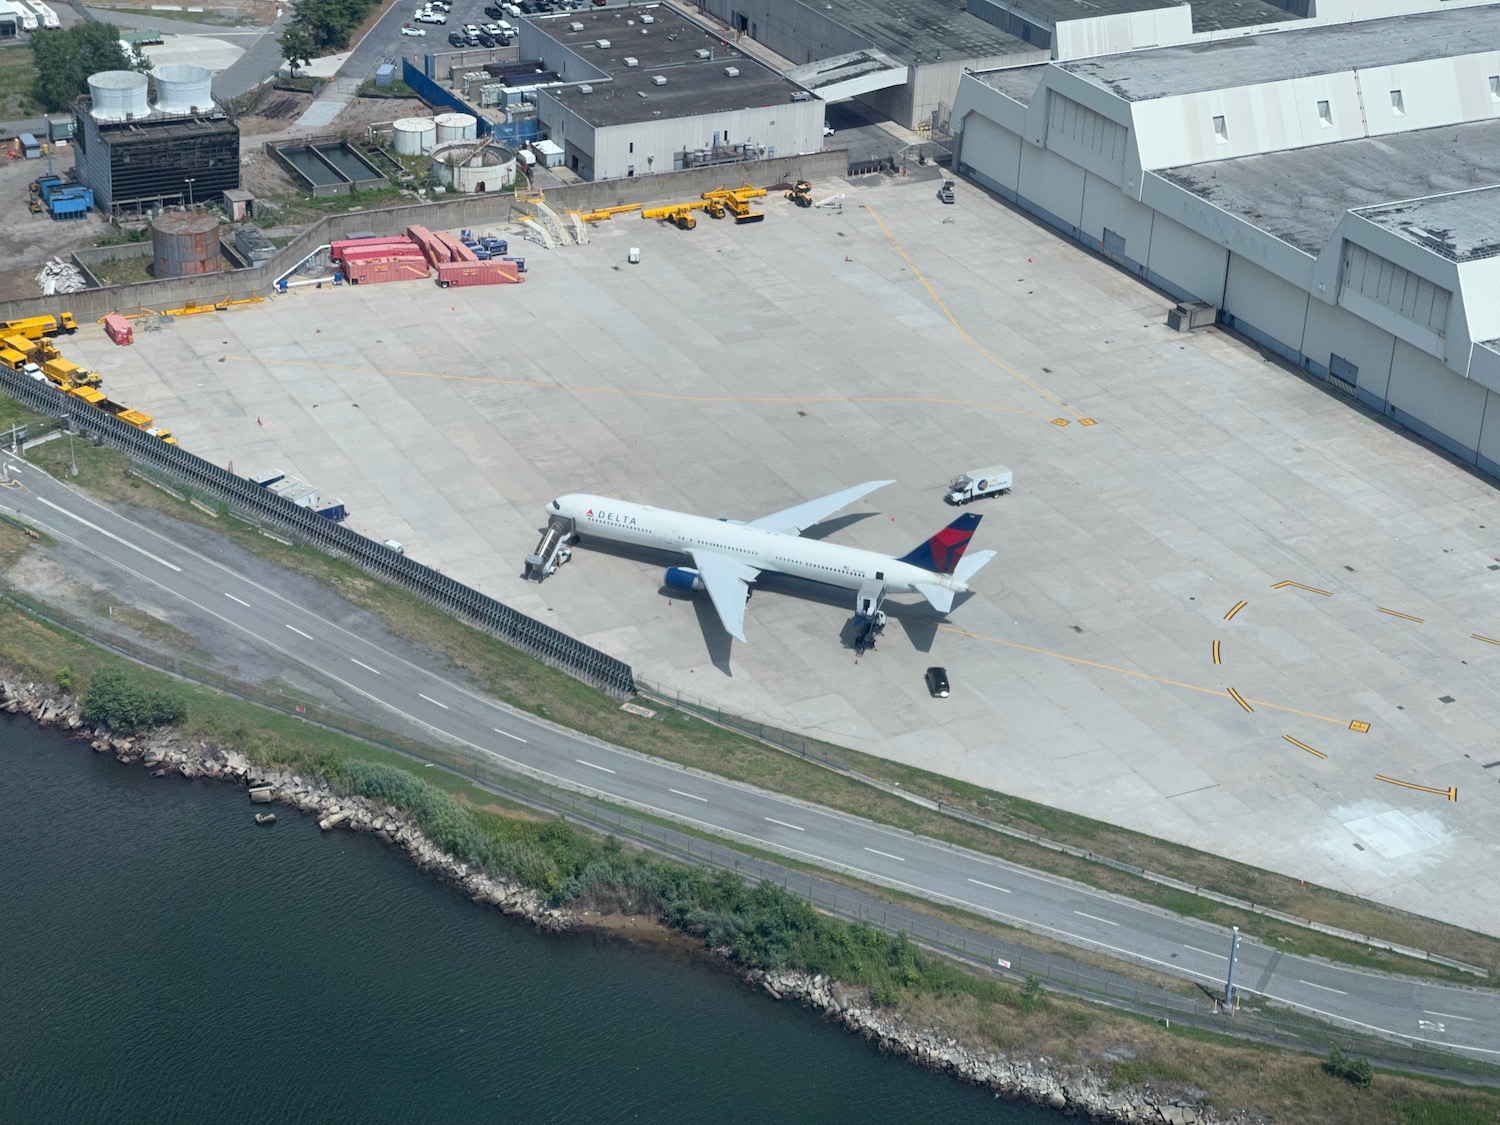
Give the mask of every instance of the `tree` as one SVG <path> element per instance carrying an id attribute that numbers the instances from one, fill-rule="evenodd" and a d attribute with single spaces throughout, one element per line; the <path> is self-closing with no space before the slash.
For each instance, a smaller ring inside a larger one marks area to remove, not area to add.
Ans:
<path id="1" fill-rule="evenodd" d="M 296 21 L 290 23 L 278 40 L 282 53 L 282 58 L 287 62 L 292 76 L 295 76 L 299 67 L 311 61 L 317 49 L 317 45 L 307 27 Z"/>
<path id="2" fill-rule="evenodd" d="M 88 22 L 66 29 L 32 35 L 31 40 L 34 66 L 33 95 L 48 112 L 66 110 L 78 96 L 86 91 L 88 77 L 100 71 L 132 69 L 132 61 L 121 44 L 118 29 L 112 24 Z"/>
<path id="3" fill-rule="evenodd" d="M 143 687 L 121 668 L 104 668 L 94 674 L 82 702 L 81 713 L 85 720 L 103 725 L 116 732 L 132 733 L 156 726 L 182 722 L 187 716 L 186 702 L 176 693 L 150 690 Z"/>

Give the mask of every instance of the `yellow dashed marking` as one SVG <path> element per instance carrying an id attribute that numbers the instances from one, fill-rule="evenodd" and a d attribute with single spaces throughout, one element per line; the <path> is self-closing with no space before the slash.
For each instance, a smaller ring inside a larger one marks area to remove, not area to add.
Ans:
<path id="1" fill-rule="evenodd" d="M 1227 689 L 1230 696 L 1248 713 L 1253 713 L 1253 708 L 1234 688 L 1230 687 Z"/>
<path id="2" fill-rule="evenodd" d="M 1321 759 L 1326 759 L 1327 755 L 1311 747 L 1289 735 L 1283 735 L 1284 740 Z"/>
<path id="3" fill-rule="evenodd" d="M 1376 779 L 1385 782 L 1415 790 L 1443 795 L 1453 802 L 1457 802 L 1457 787 L 1452 787 L 1445 789 L 1435 788 L 1388 777 L 1381 775 L 1375 775 Z"/>
<path id="4" fill-rule="evenodd" d="M 1293 581 L 1287 580 L 1272 585 L 1271 589 L 1279 589 L 1292 587 L 1300 589 L 1327 597 L 1334 596 L 1331 592 Z"/>
<path id="5" fill-rule="evenodd" d="M 864 208 L 880 227 L 893 247 L 966 343 L 977 352 L 996 366 L 1006 371 L 1032 390 L 1051 401 L 1075 417 L 1079 417 L 1078 412 L 1069 406 L 1058 397 L 1028 378 L 984 348 L 969 335 L 898 242 L 873 208 Z"/>
<path id="6" fill-rule="evenodd" d="M 1500 646 L 1500 640 L 1477 634 L 1471 634 L 1471 638 L 1480 641 L 1494 645 Z"/>
<path id="7" fill-rule="evenodd" d="M 1212 649 L 1213 663 L 1217 665 L 1221 664 L 1220 640 L 1215 639 L 1212 644 Z"/>
<path id="8" fill-rule="evenodd" d="M 1378 612 L 1412 621 L 1418 623 L 1425 623 L 1425 619 L 1397 611 L 1382 607 L 1378 607 Z"/>
<path id="9" fill-rule="evenodd" d="M 1226 614 L 1223 620 L 1227 622 L 1233 619 L 1235 615 L 1247 605 L 1247 601 L 1241 600 Z"/>

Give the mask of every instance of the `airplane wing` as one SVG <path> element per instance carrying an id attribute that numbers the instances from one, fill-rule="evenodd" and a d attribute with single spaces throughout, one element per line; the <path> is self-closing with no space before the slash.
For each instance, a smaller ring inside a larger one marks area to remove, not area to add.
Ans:
<path id="1" fill-rule="evenodd" d="M 701 549 L 690 551 L 696 568 L 726 631 L 741 642 L 746 642 L 743 630 L 745 607 L 749 594 L 748 585 L 756 579 L 760 572 L 755 568 L 722 554 Z"/>
<path id="2" fill-rule="evenodd" d="M 821 521 L 871 492 L 895 482 L 890 480 L 869 482 L 750 521 L 747 526 L 776 533 L 798 535 L 805 529 Z"/>

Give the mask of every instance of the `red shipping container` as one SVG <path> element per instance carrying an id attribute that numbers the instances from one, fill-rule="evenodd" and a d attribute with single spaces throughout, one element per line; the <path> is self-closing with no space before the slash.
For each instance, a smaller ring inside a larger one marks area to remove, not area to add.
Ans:
<path id="1" fill-rule="evenodd" d="M 104 319 L 104 326 L 106 333 L 112 341 L 118 345 L 127 345 L 133 342 L 133 329 L 129 321 L 123 316 L 119 314 L 109 314 Z"/>
<path id="2" fill-rule="evenodd" d="M 407 228 L 407 235 L 419 245 L 430 262 L 436 265 L 449 260 L 450 255 L 446 247 L 425 227 L 414 225 Z"/>
<path id="3" fill-rule="evenodd" d="M 386 246 L 414 245 L 411 240 L 402 236 L 393 236 L 368 239 L 357 239 L 335 240 L 330 245 L 330 256 L 336 259 L 342 257 L 347 250 Z"/>
<path id="4" fill-rule="evenodd" d="M 424 259 L 415 261 L 355 263 L 349 266 L 346 275 L 351 284 L 366 284 L 419 279 L 428 277 L 430 272 Z"/>
<path id="5" fill-rule="evenodd" d="M 436 232 L 434 237 L 446 247 L 449 259 L 454 262 L 470 262 L 478 260 L 476 255 L 457 237 L 445 232 Z"/>
<path id="6" fill-rule="evenodd" d="M 440 287 L 463 287 L 467 286 L 520 283 L 521 279 L 515 263 L 497 260 L 483 261 L 442 263 L 437 268 L 437 280 Z"/>
<path id="7" fill-rule="evenodd" d="M 421 251 L 412 243 L 403 248 L 394 247 L 346 250 L 342 262 L 349 263 L 364 261 L 395 260 L 412 260 L 426 262 L 425 258 Z"/>
<path id="8" fill-rule="evenodd" d="M 336 245 L 330 251 L 331 257 L 336 261 L 345 259 L 352 254 L 365 253 L 372 250 L 405 251 L 420 254 L 420 248 L 408 238 L 393 239 Z"/>

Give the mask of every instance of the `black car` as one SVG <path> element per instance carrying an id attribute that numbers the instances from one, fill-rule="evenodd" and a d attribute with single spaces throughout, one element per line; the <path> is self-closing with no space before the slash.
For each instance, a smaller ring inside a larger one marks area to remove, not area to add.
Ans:
<path id="1" fill-rule="evenodd" d="M 925 674 L 926 685 L 933 698 L 947 698 L 950 694 L 950 683 L 945 668 L 936 666 L 928 668 Z"/>
<path id="2" fill-rule="evenodd" d="M 459 33 L 455 32 L 448 35 L 448 41 L 454 48 L 464 48 L 467 44 L 466 38 Z"/>
<path id="3" fill-rule="evenodd" d="M 504 17 L 504 13 L 502 9 L 495 5 L 484 6 L 483 11 L 485 15 L 493 19 L 498 20 Z"/>
<path id="4" fill-rule="evenodd" d="M 538 10 L 535 0 L 518 0 L 518 6 L 524 14 L 535 14 Z"/>
<path id="5" fill-rule="evenodd" d="M 492 48 L 496 46 L 496 42 L 493 37 L 486 33 L 481 33 L 478 37 L 478 42 L 480 46 L 487 48 Z"/>

